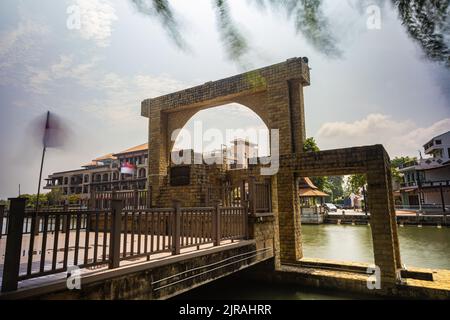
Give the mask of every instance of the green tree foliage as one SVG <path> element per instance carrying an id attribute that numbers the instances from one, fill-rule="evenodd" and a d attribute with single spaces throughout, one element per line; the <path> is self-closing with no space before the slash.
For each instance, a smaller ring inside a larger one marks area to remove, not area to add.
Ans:
<path id="1" fill-rule="evenodd" d="M 332 197 L 332 201 L 339 200 L 337 199 L 342 199 L 344 195 L 344 188 L 343 183 L 344 185 L 343 177 L 341 176 L 329 176 L 327 180 L 331 193 Z"/>
<path id="2" fill-rule="evenodd" d="M 47 198 L 49 202 L 50 205 L 56 205 L 60 203 L 62 199 L 63 195 L 61 188 L 54 188 L 56 189 L 52 189 L 48 194 L 47 192 Z"/>
<path id="3" fill-rule="evenodd" d="M 319 177 L 310 177 L 311 181 L 317 186 L 319 190 L 329 194 L 331 198 L 331 201 L 335 201 L 337 199 L 342 198 L 344 193 L 343 186 L 343 176 L 334 176 L 330 177 L 324 176 Z M 305 140 L 303 148 L 304 152 L 316 152 L 321 151 L 313 137 L 310 137 Z"/>
<path id="4" fill-rule="evenodd" d="M 450 32 L 449 0 L 368 0 L 357 2 L 358 12 L 366 15 L 365 9 L 369 5 L 376 4 L 382 7 L 394 8 L 398 12 L 398 17 L 411 39 L 420 45 L 425 56 L 430 60 L 440 62 L 450 68 L 450 54 L 448 36 Z M 301 34 L 306 41 L 320 52 L 330 56 L 339 57 L 341 53 L 338 36 L 334 34 L 328 18 L 324 13 L 322 0 L 251 0 L 257 9 L 283 12 L 294 25 L 296 32 Z M 230 0 L 211 0 L 213 10 L 216 16 L 218 32 L 228 57 L 235 61 L 241 61 L 244 55 L 249 51 L 250 47 L 248 40 L 244 37 L 232 18 L 229 7 Z M 158 19 L 174 43 L 183 50 L 187 50 L 187 46 L 180 32 L 180 26 L 173 10 L 168 0 L 130 0 L 137 11 L 150 17 Z"/>
<path id="5" fill-rule="evenodd" d="M 24 198 L 26 198 L 26 207 L 28 208 L 34 208 L 37 202 L 37 195 L 35 194 L 23 194 L 19 197 Z M 45 204 L 48 202 L 47 194 L 40 194 L 39 197 L 39 201 L 40 205 Z"/>
<path id="6" fill-rule="evenodd" d="M 312 137 L 310 137 L 306 139 L 304 143 L 303 150 L 306 152 L 315 152 L 320 151 L 320 150 L 314 138 Z"/>
<path id="7" fill-rule="evenodd" d="M 449 47 L 450 21 L 449 0 L 394 0 L 393 2 L 398 11 L 399 17 L 408 34 L 415 42 L 419 44 L 427 57 L 431 60 L 445 63 L 447 67 L 450 67 L 450 52 Z"/>
<path id="8" fill-rule="evenodd" d="M 393 180 L 397 181 L 399 183 L 403 181 L 402 175 L 399 171 L 399 167 L 404 164 L 412 161 L 416 161 L 418 159 L 415 157 L 403 156 L 401 157 L 395 157 L 395 158 L 391 160 L 391 172 Z"/>
<path id="9" fill-rule="evenodd" d="M 214 0 L 214 8 L 216 16 L 220 37 L 228 55 L 229 59 L 234 60 L 239 60 L 247 52 L 249 48 L 246 40 L 242 34 L 239 31 L 232 20 L 227 1 L 225 0 Z"/>
<path id="10" fill-rule="evenodd" d="M 355 175 L 350 175 L 347 180 L 346 187 L 346 196 L 350 195 L 352 193 L 359 195 L 360 195 L 362 190 L 366 187 L 367 181 L 366 176 L 363 174 L 353 174 Z"/>
<path id="11" fill-rule="evenodd" d="M 0 205 L 2 205 L 6 207 L 8 206 L 8 201 L 6 200 L 0 199 Z"/>
<path id="12" fill-rule="evenodd" d="M 68 200 L 70 204 L 75 204 L 79 203 L 80 199 L 81 200 L 80 196 L 76 194 L 71 194 L 73 195 L 69 195 Z"/>
<path id="13" fill-rule="evenodd" d="M 320 151 L 320 149 L 317 144 L 314 138 L 310 137 L 305 140 L 303 147 L 304 152 L 315 152 Z M 320 190 L 326 192 L 325 189 L 329 189 L 329 187 L 327 183 L 327 177 L 321 176 L 323 177 L 310 177 L 310 178 L 314 185 L 318 187 L 319 189 Z"/>
<path id="14" fill-rule="evenodd" d="M 147 16 L 157 18 L 169 36 L 176 45 L 181 49 L 185 50 L 187 49 L 187 45 L 180 33 L 179 28 L 179 24 L 176 19 L 168 0 L 131 0 L 137 11 Z"/>

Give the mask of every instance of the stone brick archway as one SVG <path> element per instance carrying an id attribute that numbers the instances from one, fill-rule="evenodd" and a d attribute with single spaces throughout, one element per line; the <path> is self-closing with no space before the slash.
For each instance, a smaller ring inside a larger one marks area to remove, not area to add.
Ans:
<path id="1" fill-rule="evenodd" d="M 230 103 L 239 103 L 251 109 L 263 120 L 269 129 L 275 128 L 280 130 L 280 136 L 284 142 L 280 144 L 280 154 L 287 154 L 301 151 L 305 135 L 303 96 L 303 87 L 309 85 L 309 67 L 303 58 L 293 58 L 285 62 L 198 86 L 156 98 L 143 100 L 141 107 L 141 114 L 149 119 L 149 180 L 153 190 L 158 190 L 167 174 L 171 144 L 170 138 L 173 130 L 181 127 L 198 111 L 217 106 Z"/>
<path id="2" fill-rule="evenodd" d="M 355 148 L 311 153 L 302 152 L 305 139 L 305 128 L 303 87 L 310 85 L 307 58 L 294 58 L 281 63 L 205 84 L 163 96 L 144 100 L 141 106 L 141 114 L 149 119 L 149 157 L 148 180 L 153 192 L 158 194 L 167 179 L 170 155 L 172 148 L 171 135 L 174 130 L 182 127 L 198 111 L 230 103 L 238 103 L 248 107 L 264 121 L 269 130 L 278 128 L 280 140 L 279 146 L 280 162 L 279 172 L 272 179 L 272 206 L 275 216 L 274 247 L 277 265 L 286 262 L 294 262 L 302 258 L 300 214 L 297 192 L 297 178 L 303 176 L 337 175 L 356 173 L 367 173 L 370 193 L 377 201 L 371 201 L 372 222 L 375 262 L 380 268 L 382 273 L 382 283 L 392 285 L 396 282 L 398 271 L 401 266 L 394 212 L 389 165 L 389 159 L 383 148 L 378 146 L 355 150 Z"/>
<path id="3" fill-rule="evenodd" d="M 237 99 L 232 105 L 223 104 L 213 107 L 203 107 L 190 109 L 179 111 L 169 115 L 168 126 L 167 132 L 172 133 L 177 129 L 186 128 L 196 121 L 198 114 L 204 110 L 221 109 L 216 111 L 216 114 L 223 110 L 231 106 L 241 108 L 238 112 L 241 110 L 249 111 L 257 120 L 256 125 L 264 125 L 265 129 L 268 129 L 267 122 L 258 115 L 255 111 L 256 110 L 263 114 L 265 113 L 265 109 L 257 107 L 263 105 L 264 99 L 263 94 L 257 94 L 250 102 L 249 99 Z M 173 151 L 176 144 L 176 139 L 171 140 L 169 136 L 168 145 L 168 150 Z M 213 124 L 217 124 L 217 122 L 213 120 Z M 218 119 L 217 121 L 222 121 L 222 119 Z M 225 144 L 230 141 L 224 141 Z M 231 120 L 235 121 L 235 118 Z"/>
<path id="4" fill-rule="evenodd" d="M 389 157 L 382 145 L 369 146 L 348 148 L 305 153 L 293 155 L 282 155 L 280 159 L 280 171 L 277 175 L 278 182 L 277 187 L 283 189 L 278 191 L 278 200 L 280 239 L 280 261 L 296 261 L 302 257 L 301 243 L 297 244 L 297 238 L 301 237 L 300 214 L 299 210 L 294 210 L 293 214 L 282 214 L 290 208 L 285 206 L 291 199 L 291 186 L 295 187 L 295 175 L 308 176 L 326 176 L 356 174 L 365 174 L 368 182 L 368 191 L 370 195 L 369 207 L 375 265 L 380 268 L 382 289 L 390 289 L 400 278 L 401 261 L 396 222 Z M 280 180 L 289 182 L 280 184 Z"/>

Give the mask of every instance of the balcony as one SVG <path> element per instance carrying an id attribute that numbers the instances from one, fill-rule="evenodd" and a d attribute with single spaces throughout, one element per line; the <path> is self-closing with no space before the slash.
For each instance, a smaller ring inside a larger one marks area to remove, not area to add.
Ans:
<path id="1" fill-rule="evenodd" d="M 432 141 L 425 145 L 424 146 L 424 150 L 425 154 L 429 154 L 433 155 L 437 153 L 440 154 L 442 153 L 443 147 L 442 143 L 439 139 L 439 141 Z"/>
<path id="2" fill-rule="evenodd" d="M 416 166 L 417 164 L 418 166 L 418 161 L 414 160 L 413 161 L 405 162 L 405 163 L 400 165 L 399 168 L 401 172 L 404 169 Z"/>
<path id="3" fill-rule="evenodd" d="M 450 180 L 442 180 L 440 181 L 426 181 L 421 184 L 423 188 L 430 187 L 450 186 Z"/>
<path id="4" fill-rule="evenodd" d="M 406 182 L 400 183 L 400 187 L 401 189 L 408 188 L 414 188 L 418 187 L 418 185 L 416 181 L 409 181 L 411 182 Z"/>
<path id="5" fill-rule="evenodd" d="M 425 188 L 438 187 L 442 186 L 445 187 L 450 186 L 450 180 L 442 180 L 438 181 L 425 181 L 421 182 L 421 188 Z M 417 188 L 418 186 L 418 182 L 416 181 L 409 181 L 411 182 L 406 182 L 400 183 L 400 187 L 401 189 L 408 188 Z"/>
<path id="6" fill-rule="evenodd" d="M 62 183 L 62 180 L 58 179 L 46 179 L 47 182 L 45 186 L 44 185 L 44 189 L 50 189 L 56 187 L 61 187 Z"/>

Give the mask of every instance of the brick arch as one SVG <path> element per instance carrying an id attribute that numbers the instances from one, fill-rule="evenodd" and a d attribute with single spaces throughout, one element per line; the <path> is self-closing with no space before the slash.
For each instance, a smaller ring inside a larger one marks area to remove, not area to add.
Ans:
<path id="1" fill-rule="evenodd" d="M 215 81 L 163 96 L 144 100 L 141 105 L 141 114 L 149 119 L 149 183 L 154 190 L 158 190 L 165 179 L 171 147 L 169 132 L 183 125 L 196 113 L 201 110 L 233 102 L 241 104 L 251 109 L 262 119 L 269 129 L 279 129 L 280 139 L 280 154 L 288 154 L 301 152 L 305 135 L 303 96 L 303 87 L 309 85 L 309 69 L 306 59 L 294 58 L 285 62 Z"/>
<path id="2" fill-rule="evenodd" d="M 269 129 L 279 129 L 280 147 L 279 171 L 271 179 L 272 209 L 275 217 L 274 240 L 275 263 L 278 268 L 282 262 L 294 262 L 302 258 L 302 247 L 300 213 L 298 202 L 298 177 L 304 176 L 345 174 L 358 172 L 366 174 L 372 199 L 369 203 L 371 214 L 375 262 L 382 272 L 381 279 L 384 290 L 390 290 L 395 287 L 401 264 L 395 219 L 389 158 L 387 154 L 381 146 L 354 148 L 305 153 L 303 149 L 305 134 L 303 87 L 309 85 L 309 69 L 306 59 L 294 58 L 281 63 L 234 76 L 156 98 L 144 100 L 141 106 L 141 114 L 149 119 L 149 155 L 148 182 L 152 189 L 152 201 L 161 194 L 167 181 L 168 155 L 171 149 L 169 131 L 184 126 L 191 117 L 201 110 L 234 102 L 244 105 L 259 115 Z M 191 188 L 188 193 L 174 187 L 166 194 L 171 197 L 181 194 L 195 206 L 199 206 L 201 188 Z M 200 166 L 199 172 L 201 184 L 206 166 Z"/>
<path id="3" fill-rule="evenodd" d="M 158 205 L 167 202 L 167 197 L 178 197 L 183 196 L 184 201 L 189 201 L 191 206 L 201 205 L 201 187 L 189 186 L 189 192 L 184 192 L 183 188 L 171 187 L 168 182 L 169 155 L 171 148 L 170 134 L 174 129 L 182 127 L 191 117 L 201 110 L 234 102 L 246 106 L 258 115 L 269 129 L 278 129 L 280 138 L 279 149 L 280 155 L 297 155 L 303 152 L 303 145 L 305 138 L 305 129 L 303 87 L 309 85 L 309 69 L 307 59 L 299 58 L 293 58 L 281 63 L 237 75 L 159 97 L 143 100 L 141 106 L 141 114 L 149 119 L 149 144 L 148 183 L 152 190 L 152 205 Z M 301 247 L 300 226 L 295 220 L 296 204 L 294 200 L 296 192 L 292 187 L 294 181 L 289 172 L 287 178 L 277 179 L 278 173 L 272 180 L 273 208 L 277 220 L 279 215 L 288 217 L 280 227 L 280 239 L 289 239 L 283 232 L 290 232 L 291 226 L 295 231 L 295 238 L 292 244 L 293 249 L 284 247 L 282 255 L 288 258 L 297 258 L 298 254 L 292 254 L 293 251 L 301 253 L 297 248 Z M 282 211 L 278 212 L 277 201 L 278 196 L 289 191 L 291 196 L 286 206 L 281 207 Z M 278 251 L 279 243 L 276 239 L 274 251 Z M 278 238 L 276 229 L 274 238 Z M 291 188 L 286 189 L 286 185 Z"/>
<path id="4" fill-rule="evenodd" d="M 169 114 L 167 119 L 168 123 L 167 128 L 168 142 L 169 144 L 167 150 L 171 152 L 175 143 L 171 138 L 172 132 L 177 129 L 183 128 L 201 111 L 208 110 L 213 108 L 222 106 L 226 107 L 226 105 L 231 103 L 240 105 L 250 110 L 258 116 L 260 120 L 264 123 L 267 129 L 269 128 L 269 120 L 267 114 L 263 105 L 258 103 L 263 103 L 263 99 L 256 99 L 251 100 L 247 99 L 235 99 L 241 102 L 234 101 L 228 102 L 223 104 L 211 106 L 205 106 L 197 108 L 183 110 Z"/>

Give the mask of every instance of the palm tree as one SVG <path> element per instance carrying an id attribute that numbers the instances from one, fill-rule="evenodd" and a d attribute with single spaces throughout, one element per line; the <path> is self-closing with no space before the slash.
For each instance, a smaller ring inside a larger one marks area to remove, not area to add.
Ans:
<path id="1" fill-rule="evenodd" d="M 428 59 L 442 63 L 450 68 L 450 54 L 449 45 L 450 23 L 449 0 L 372 0 L 370 4 L 375 3 L 383 7 L 388 1 L 398 12 L 398 16 L 407 33 L 415 42 L 419 44 Z M 323 0 L 248 0 L 260 10 L 279 10 L 284 11 L 288 18 L 293 22 L 296 32 L 302 34 L 308 43 L 320 52 L 332 57 L 340 57 L 341 51 L 338 45 L 338 40 L 331 30 L 328 19 L 323 12 Z M 229 59 L 240 63 L 244 56 L 249 50 L 248 40 L 241 33 L 231 17 L 228 0 L 211 0 L 217 21 L 217 28 L 223 45 Z M 169 0 L 130 0 L 139 12 L 153 18 L 157 18 L 177 47 L 184 50 L 189 49 L 181 34 L 179 26 Z M 360 7 L 370 3 L 365 1 L 359 4 Z"/>

